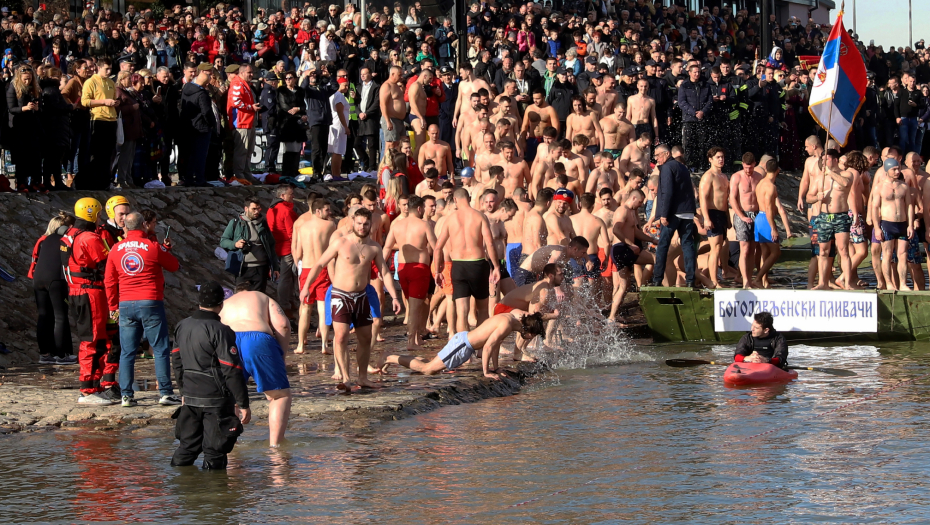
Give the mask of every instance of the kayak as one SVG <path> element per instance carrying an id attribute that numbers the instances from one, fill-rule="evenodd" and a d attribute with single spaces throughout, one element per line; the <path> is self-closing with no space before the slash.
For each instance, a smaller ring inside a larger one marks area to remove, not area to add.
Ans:
<path id="1" fill-rule="evenodd" d="M 730 365 L 723 374 L 724 384 L 741 386 L 748 385 L 754 385 L 772 383 L 787 383 L 794 380 L 798 377 L 798 372 L 793 370 L 787 371 L 768 363 L 735 363 Z"/>

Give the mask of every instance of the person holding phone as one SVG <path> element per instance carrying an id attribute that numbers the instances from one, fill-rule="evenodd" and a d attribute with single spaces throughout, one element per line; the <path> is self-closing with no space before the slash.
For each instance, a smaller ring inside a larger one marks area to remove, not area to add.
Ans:
<path id="1" fill-rule="evenodd" d="M 41 135 L 40 104 L 40 88 L 34 71 L 27 65 L 22 65 L 15 68 L 13 79 L 6 91 L 6 97 L 9 114 L 9 123 L 12 129 L 10 136 L 10 148 L 14 164 L 16 165 L 16 191 L 25 193 L 32 192 L 47 193 L 48 189 L 40 181 L 40 141 L 35 139 Z"/>

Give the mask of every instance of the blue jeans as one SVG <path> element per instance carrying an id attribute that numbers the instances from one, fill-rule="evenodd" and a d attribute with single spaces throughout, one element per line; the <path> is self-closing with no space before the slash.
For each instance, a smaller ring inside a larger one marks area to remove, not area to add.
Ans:
<path id="1" fill-rule="evenodd" d="M 918 123 L 916 117 L 908 117 L 906 118 L 901 118 L 899 125 L 900 148 L 902 149 L 902 154 L 905 155 L 915 150 L 916 138 Z"/>
<path id="2" fill-rule="evenodd" d="M 694 240 L 695 226 L 693 220 L 681 219 L 675 216 L 667 217 L 668 226 L 662 226 L 656 251 L 653 281 L 655 286 L 660 286 L 665 275 L 666 262 L 670 244 L 673 235 L 677 230 L 681 243 L 682 253 L 686 276 L 686 281 L 690 283 L 694 282 L 697 257 L 696 245 Z M 676 283 L 670 283 L 671 287 Z"/>
<path id="3" fill-rule="evenodd" d="M 167 321 L 163 301 L 147 300 L 119 302 L 120 315 L 119 328 L 121 351 L 119 371 L 119 384 L 123 396 L 134 396 L 134 369 L 136 354 L 143 337 L 148 341 L 152 348 L 155 358 L 155 369 L 159 392 L 163 396 L 173 394 L 170 372 L 170 346 Z"/>
<path id="4" fill-rule="evenodd" d="M 86 169 L 90 154 L 89 148 L 90 140 L 89 121 L 81 118 L 72 118 L 72 136 L 68 154 L 66 157 L 66 173 L 79 174 L 82 169 Z"/>

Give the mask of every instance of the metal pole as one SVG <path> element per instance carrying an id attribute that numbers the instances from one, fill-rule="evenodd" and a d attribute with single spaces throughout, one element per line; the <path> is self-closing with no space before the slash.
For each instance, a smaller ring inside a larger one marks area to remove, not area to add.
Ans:
<path id="1" fill-rule="evenodd" d="M 908 0 L 909 12 L 909 46 L 913 49 L 912 25 L 912 0 Z"/>
<path id="2" fill-rule="evenodd" d="M 760 57 L 763 61 L 767 57 L 771 49 L 772 43 L 772 36 L 769 28 L 770 0 L 761 0 L 761 22 L 760 26 L 761 36 L 761 48 Z"/>
<path id="3" fill-rule="evenodd" d="M 368 20 L 367 11 L 367 4 L 366 0 L 359 0 L 359 6 L 361 17 L 361 29 L 367 29 Z"/>
<path id="4" fill-rule="evenodd" d="M 857 14 L 856 5 L 856 0 L 853 0 L 853 27 L 854 33 L 858 34 L 857 33 L 856 26 L 856 12 Z"/>

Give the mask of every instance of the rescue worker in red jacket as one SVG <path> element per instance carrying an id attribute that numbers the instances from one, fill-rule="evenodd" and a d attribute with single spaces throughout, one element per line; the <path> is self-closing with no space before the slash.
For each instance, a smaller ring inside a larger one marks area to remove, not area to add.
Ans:
<path id="1" fill-rule="evenodd" d="M 106 328 L 109 313 L 103 281 L 108 251 L 96 228 L 98 217 L 103 208 L 97 199 L 81 198 L 75 205 L 74 211 L 77 221 L 64 235 L 61 242 L 62 256 L 65 278 L 68 282 L 70 307 L 75 311 L 77 335 L 80 339 L 78 358 L 80 369 L 79 374 L 81 396 L 78 403 L 97 405 L 114 404 L 121 398 L 116 380 L 119 356 L 111 347 Z"/>
<path id="2" fill-rule="evenodd" d="M 298 216 L 294 208 L 295 187 L 288 185 L 279 185 L 275 191 L 275 199 L 271 204 L 266 213 L 266 221 L 275 241 L 275 250 L 279 265 L 279 279 L 277 285 L 277 301 L 289 319 L 297 319 L 299 306 L 297 295 L 298 288 L 297 283 L 298 272 L 291 253 L 291 248 L 293 233 L 293 225 Z"/>
<path id="3" fill-rule="evenodd" d="M 125 215 L 131 211 L 131 205 L 125 197 L 117 195 L 108 199 L 105 205 L 105 209 L 109 220 L 100 223 L 97 228 L 97 232 L 101 237 L 109 251 L 112 247 L 118 242 L 123 239 L 124 234 L 123 229 Z"/>
<path id="4" fill-rule="evenodd" d="M 160 396 L 159 405 L 181 405 L 181 399 L 174 395 L 170 375 L 170 348 L 168 327 L 164 305 L 164 270 L 175 273 L 179 268 L 179 261 L 169 252 L 170 240 L 166 239 L 166 246 L 148 238 L 142 213 L 131 212 L 125 216 L 124 226 L 126 231 L 125 239 L 117 243 L 110 252 L 106 266 L 105 284 L 110 317 L 119 320 L 119 335 L 121 343 L 119 378 L 122 407 L 131 407 L 137 404 L 134 398 L 134 367 L 138 348 L 144 336 L 154 352 L 156 377 Z"/>

